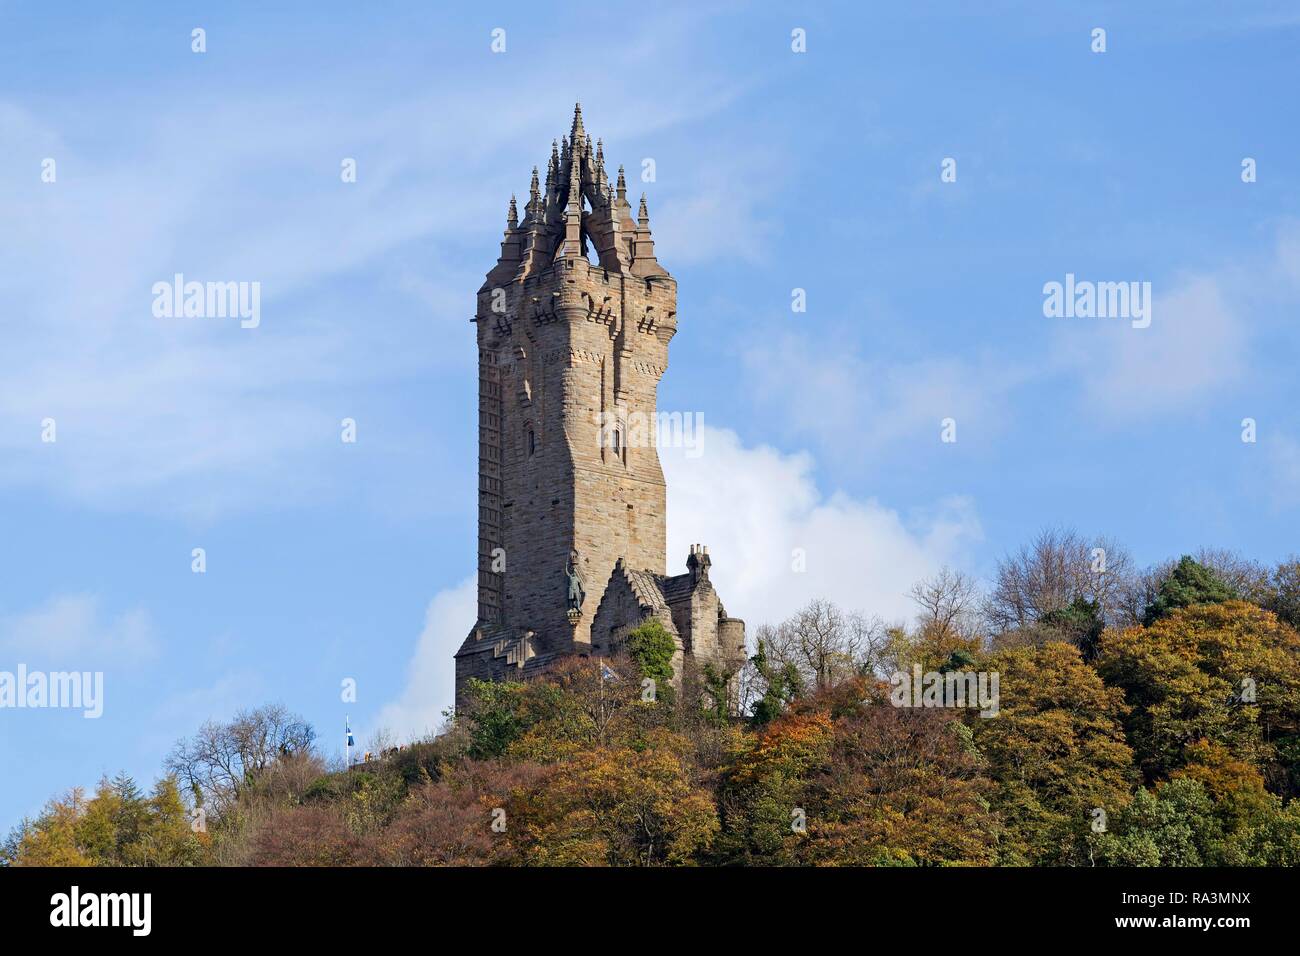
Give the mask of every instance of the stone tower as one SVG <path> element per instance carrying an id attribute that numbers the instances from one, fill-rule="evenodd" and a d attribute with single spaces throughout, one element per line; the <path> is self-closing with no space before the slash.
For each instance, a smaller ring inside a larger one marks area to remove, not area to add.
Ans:
<path id="1" fill-rule="evenodd" d="M 467 678 L 497 679 L 539 669 L 562 654 L 610 652 L 611 632 L 630 629 L 639 620 L 605 622 L 593 642 L 593 625 L 615 569 L 632 569 L 664 581 L 666 490 L 655 441 L 657 385 L 667 366 L 668 343 L 677 330 L 675 281 L 656 259 L 644 195 L 634 219 L 621 166 L 613 183 L 606 174 L 602 143 L 589 138 L 578 106 L 568 136 L 553 144 L 543 187 L 535 166 L 522 220 L 512 197 L 499 259 L 478 292 L 476 316 L 479 363 L 479 514 L 477 622 L 456 657 L 457 696 Z"/>

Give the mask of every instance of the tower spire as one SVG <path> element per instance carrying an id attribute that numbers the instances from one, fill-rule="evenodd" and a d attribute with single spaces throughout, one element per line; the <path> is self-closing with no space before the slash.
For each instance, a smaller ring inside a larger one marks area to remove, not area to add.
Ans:
<path id="1" fill-rule="evenodd" d="M 585 135 L 582 118 L 581 105 L 578 101 L 575 106 L 573 122 L 570 137 L 571 142 L 576 144 L 581 136 Z"/>
<path id="2" fill-rule="evenodd" d="M 534 165 L 531 178 L 529 200 L 525 208 L 527 217 L 531 221 L 535 221 L 538 217 L 538 212 L 540 204 L 539 183 L 538 167 Z"/>
<path id="3" fill-rule="evenodd" d="M 563 244 L 558 255 L 565 258 L 581 258 L 584 254 L 584 242 L 582 236 L 582 152 L 580 139 L 582 132 L 580 106 L 575 108 L 574 126 L 569 145 L 569 172 L 567 186 L 567 201 L 564 216 L 564 235 Z"/>
<path id="4" fill-rule="evenodd" d="M 645 193 L 643 193 L 640 201 L 637 222 L 632 247 L 632 273 L 639 276 L 666 275 L 666 270 L 658 263 L 655 255 L 653 239 L 651 233 Z"/>

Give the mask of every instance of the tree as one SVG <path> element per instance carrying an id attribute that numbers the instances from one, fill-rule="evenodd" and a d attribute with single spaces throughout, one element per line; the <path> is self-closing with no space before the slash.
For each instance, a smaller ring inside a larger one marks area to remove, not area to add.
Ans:
<path id="1" fill-rule="evenodd" d="M 1185 765 L 1172 773 L 1172 779 L 1193 779 L 1201 783 L 1214 803 L 1216 812 L 1228 833 L 1249 826 L 1267 816 L 1273 808 L 1275 798 L 1267 791 L 1264 778 L 1257 768 L 1249 762 L 1236 758 L 1223 744 L 1203 739 L 1188 745 Z"/>
<path id="2" fill-rule="evenodd" d="M 481 866 L 517 862 L 508 834 L 512 823 L 527 832 L 526 794 L 535 791 L 554 769 L 522 761 L 487 761 L 451 768 L 443 779 L 425 783 L 413 791 L 390 826 L 374 840 L 378 861 L 394 866 Z M 492 829 L 497 807 L 504 811 L 505 834 Z"/>
<path id="3" fill-rule="evenodd" d="M 628 655 L 637 666 L 643 677 L 651 678 L 661 687 L 666 689 L 673 677 L 672 660 L 677 651 L 677 646 L 672 635 L 658 618 L 650 618 L 629 632 L 625 642 Z"/>
<path id="4" fill-rule="evenodd" d="M 1286 746 L 1300 734 L 1300 636 L 1271 613 L 1241 601 L 1188 605 L 1159 618 L 1150 626 L 1108 631 L 1102 637 L 1097 666 L 1107 685 L 1121 689 L 1131 710 L 1125 720 L 1126 736 L 1149 783 L 1165 778 L 1188 762 L 1188 746 L 1202 739 L 1225 746 L 1236 758 L 1248 761 L 1269 779 L 1279 782 L 1287 777 Z"/>
<path id="5" fill-rule="evenodd" d="M 191 830 L 189 815 L 173 779 L 167 776 L 158 782 L 151 797 L 144 796 L 129 775 L 122 774 L 112 780 L 103 778 L 89 801 L 76 789 L 60 800 L 51 801 L 36 821 L 25 821 L 6 853 L 11 864 L 31 866 L 174 866 L 199 865 L 209 861 L 205 841 Z"/>
<path id="6" fill-rule="evenodd" d="M 1048 529 L 1041 532 L 1031 544 L 998 562 L 993 589 L 986 600 L 984 611 L 988 627 L 994 634 L 1037 625 L 1045 615 L 1068 606 L 1079 597 L 1098 604 L 1099 615 L 1108 623 L 1118 620 L 1133 573 L 1132 560 L 1123 548 L 1106 538 L 1086 539 L 1073 530 Z"/>
<path id="7" fill-rule="evenodd" d="M 860 865 L 918 865 L 990 862 L 998 823 L 987 807 L 988 786 L 966 731 L 953 712 L 893 707 L 884 702 L 879 685 L 858 679 L 800 701 L 765 729 L 725 777 L 719 794 L 724 826 L 716 844 L 718 862 L 750 865 L 829 864 Z"/>
<path id="8" fill-rule="evenodd" d="M 78 847 L 95 865 L 112 866 L 124 866 L 126 834 L 119 832 L 120 821 L 128 815 L 135 816 L 135 807 L 124 807 L 124 800 L 119 791 L 105 776 L 100 781 L 92 798 L 79 806 L 73 836 Z M 138 799 L 133 781 L 128 791 L 133 801 Z"/>
<path id="9" fill-rule="evenodd" d="M 209 862 L 209 840 L 206 833 L 195 830 L 190 812 L 185 804 L 175 778 L 165 777 L 158 781 L 147 804 L 147 818 L 138 833 L 138 840 L 128 851 L 127 857 L 134 865 L 149 866 L 187 866 L 204 865 Z"/>
<path id="10" fill-rule="evenodd" d="M 763 645 L 766 658 L 780 672 L 788 665 L 799 675 L 801 686 L 811 689 L 827 688 L 865 672 L 873 672 L 878 662 L 878 652 L 884 645 L 884 630 L 881 623 L 858 614 L 847 614 L 830 601 L 814 599 L 789 618 L 775 626 L 761 625 L 756 636 Z"/>
<path id="11" fill-rule="evenodd" d="M 1220 848 L 1217 863 L 1233 866 L 1300 866 L 1300 801 L 1292 800 L 1284 806 L 1275 805 L 1265 817 L 1249 827 L 1233 833 Z"/>
<path id="12" fill-rule="evenodd" d="M 1231 550 L 1215 548 L 1201 548 L 1192 555 L 1197 563 L 1208 569 L 1234 593 L 1244 600 L 1261 605 L 1266 602 L 1271 591 L 1270 573 L 1266 567 Z"/>
<path id="13" fill-rule="evenodd" d="M 36 820 L 23 826 L 12 861 L 12 865 L 54 867 L 95 865 L 95 861 L 83 852 L 78 843 L 76 828 L 85 811 L 86 800 L 80 788 L 73 788 L 63 798 L 50 800 Z"/>
<path id="14" fill-rule="evenodd" d="M 932 633 L 962 643 L 978 645 L 982 639 L 979 617 L 980 593 L 975 581 L 961 572 L 944 567 L 935 575 L 916 583 L 910 591 L 910 596 L 920 609 L 917 622 L 919 630 Z"/>
<path id="15" fill-rule="evenodd" d="M 910 633 L 901 628 L 890 630 L 891 647 L 888 657 L 893 665 L 892 673 L 909 671 L 913 665 L 920 665 L 923 671 L 941 670 L 951 661 L 973 660 L 982 649 L 982 639 L 978 634 L 963 636 L 959 631 L 947 629 L 932 622 L 925 622 L 917 631 Z"/>
<path id="16" fill-rule="evenodd" d="M 733 712 L 733 683 L 736 676 L 736 669 L 717 666 L 712 662 L 706 662 L 700 670 L 701 700 L 703 712 L 717 722 L 725 722 Z"/>
<path id="17" fill-rule="evenodd" d="M 1127 806 L 1108 816 L 1104 831 L 1090 836 L 1095 861 L 1100 865 L 1119 866 L 1202 866 L 1214 845 L 1222 839 L 1222 830 L 1214 814 L 1212 801 L 1199 781 L 1182 779 L 1164 785 L 1155 792 L 1140 788 Z"/>
<path id="18" fill-rule="evenodd" d="M 368 862 L 364 841 L 348 826 L 342 808 L 330 804 L 277 809 L 268 820 L 257 828 L 250 863 L 256 866 L 332 867 L 362 865 Z"/>
<path id="19" fill-rule="evenodd" d="M 1244 558 L 1229 550 L 1202 547 L 1190 556 L 1243 599 L 1273 610 L 1269 603 L 1276 592 L 1267 570 L 1256 562 Z M 1144 623 L 1146 610 L 1157 598 L 1162 584 L 1173 574 L 1181 561 L 1167 560 L 1132 576 L 1123 598 L 1120 618 L 1109 623 L 1115 626 L 1132 626 Z"/>
<path id="20" fill-rule="evenodd" d="M 834 728 L 827 712 L 775 715 L 770 725 L 762 729 L 723 777 L 719 799 L 723 827 L 715 848 L 718 862 L 745 865 L 789 865 L 799 860 L 799 842 L 804 838 L 792 825 L 797 811 L 807 806 L 808 781 L 815 770 L 829 761 Z"/>
<path id="21" fill-rule="evenodd" d="M 591 746 L 634 745 L 649 729 L 669 719 L 668 708 L 641 699 L 642 687 L 633 676 L 639 667 L 628 658 L 595 660 L 574 656 L 555 662 L 544 679 L 519 683 L 467 682 L 467 704 L 458 719 L 468 730 L 467 756 L 480 761 L 504 756 L 547 763 L 568 759 L 578 752 Z"/>
<path id="22" fill-rule="evenodd" d="M 1194 605 L 1220 603 L 1239 599 L 1237 592 L 1223 581 L 1211 570 L 1185 554 L 1159 586 L 1155 598 L 1147 607 L 1143 616 L 1143 624 L 1148 626 L 1177 609 Z"/>
<path id="23" fill-rule="evenodd" d="M 1278 565 L 1272 574 L 1268 596 L 1265 601 L 1264 606 L 1294 628 L 1300 629 L 1300 559 L 1293 557 Z"/>
<path id="24" fill-rule="evenodd" d="M 1293 866 L 1300 862 L 1300 805 L 1294 801 L 1284 807 L 1280 799 L 1264 792 L 1254 771 L 1208 744 L 1187 770 L 1154 790 L 1138 789 L 1129 805 L 1110 817 L 1105 831 L 1089 837 L 1095 860 L 1099 865 L 1139 866 Z M 1205 775 L 1193 770 L 1194 766 L 1209 770 Z"/>
<path id="25" fill-rule="evenodd" d="M 577 754 L 563 772 L 549 774 L 533 796 L 527 813 L 514 818 L 520 821 L 506 831 L 525 863 L 536 865 L 654 866 L 690 864 L 706 851 L 718 829 L 717 812 L 711 795 L 693 785 L 685 754 L 689 748 L 683 739 L 664 732 L 646 749 L 599 748 Z"/>
<path id="26" fill-rule="evenodd" d="M 1099 604 L 1079 595 L 1069 605 L 1051 611 L 1044 615 L 1040 622 L 1043 629 L 1056 634 L 1078 647 L 1086 661 L 1092 661 L 1096 656 L 1098 644 L 1105 627 Z"/>
<path id="27" fill-rule="evenodd" d="M 208 721 L 192 739 L 179 741 L 165 760 L 167 772 L 193 791 L 213 815 L 219 816 L 233 805 L 245 789 L 277 762 L 296 754 L 311 751 L 315 737 L 315 730 L 301 718 L 279 705 L 266 705 L 255 709 L 240 711 L 231 722 L 223 724 Z"/>
<path id="28" fill-rule="evenodd" d="M 1036 648 L 1023 648 L 995 653 L 984 660 L 980 669 L 999 674 L 999 711 L 994 719 L 971 714 L 966 720 L 995 787 L 991 802 L 1007 829 L 998 851 L 1001 862 L 1022 865 L 1077 865 L 1087 860 L 1087 838 L 1096 808 L 1110 814 L 1127 803 L 1137 776 L 1132 752 L 1125 740 L 1121 721 L 1126 711 L 1121 690 L 1106 687 L 1076 648 L 1058 641 Z"/>
<path id="29" fill-rule="evenodd" d="M 466 704 L 457 721 L 468 727 L 469 737 L 468 755 L 475 759 L 488 759 L 501 756 L 513 742 L 520 738 L 536 718 L 528 712 L 527 685 L 521 682 L 496 682 L 470 679 L 465 686 Z"/>
<path id="30" fill-rule="evenodd" d="M 809 838 L 802 855 L 806 862 L 843 865 L 931 865 L 992 863 L 999 823 L 989 807 L 990 784 L 964 725 L 954 711 L 897 707 L 877 703 L 857 708 L 836 722 L 830 765 L 820 769 L 810 782 L 807 810 Z"/>
<path id="31" fill-rule="evenodd" d="M 768 657 L 765 639 L 760 635 L 757 640 L 756 652 L 749 662 L 757 676 L 761 689 L 761 695 L 754 703 L 752 713 L 755 724 L 762 725 L 769 723 L 781 714 L 792 700 L 803 690 L 803 680 L 796 665 L 790 662 L 775 662 Z"/>

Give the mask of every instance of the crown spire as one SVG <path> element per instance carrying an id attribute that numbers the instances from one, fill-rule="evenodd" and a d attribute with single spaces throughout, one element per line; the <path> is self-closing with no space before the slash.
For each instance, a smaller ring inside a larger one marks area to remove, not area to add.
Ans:
<path id="1" fill-rule="evenodd" d="M 527 276 L 548 268 L 557 261 L 582 259 L 594 250 L 598 264 L 609 272 L 622 272 L 644 277 L 668 275 L 656 261 L 647 208 L 647 197 L 642 193 L 637 216 L 629 204 L 626 168 L 618 165 L 616 179 L 608 174 L 603 140 L 586 133 L 580 103 L 576 102 L 570 131 L 552 142 L 543 189 L 539 183 L 540 171 L 534 165 L 525 205 L 511 199 L 509 231 L 517 234 L 519 275 Z"/>
<path id="2" fill-rule="evenodd" d="M 540 204 L 539 181 L 538 167 L 534 165 L 531 178 L 529 200 L 525 208 L 529 218 L 533 220 L 537 218 Z"/>
<path id="3" fill-rule="evenodd" d="M 662 275 L 668 274 L 657 261 L 650 226 L 645 194 L 643 193 L 640 201 L 637 221 L 632 244 L 632 273 L 639 276 Z"/>
<path id="4" fill-rule="evenodd" d="M 556 255 L 569 259 L 582 257 L 586 249 L 583 235 L 582 192 L 582 166 L 583 152 L 581 139 L 582 133 L 580 107 L 576 107 L 574 125 L 569 145 L 569 168 L 567 180 L 567 200 L 564 216 L 564 231 L 563 244 Z"/>

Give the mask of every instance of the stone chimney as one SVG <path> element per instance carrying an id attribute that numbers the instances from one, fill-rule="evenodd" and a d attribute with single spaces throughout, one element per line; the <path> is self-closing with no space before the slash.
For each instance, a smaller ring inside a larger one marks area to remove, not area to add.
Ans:
<path id="1" fill-rule="evenodd" d="M 708 576 L 711 560 L 707 551 L 707 547 L 697 544 L 693 544 L 686 563 L 691 577 L 691 584 L 695 585 L 702 581 L 708 582 Z"/>

